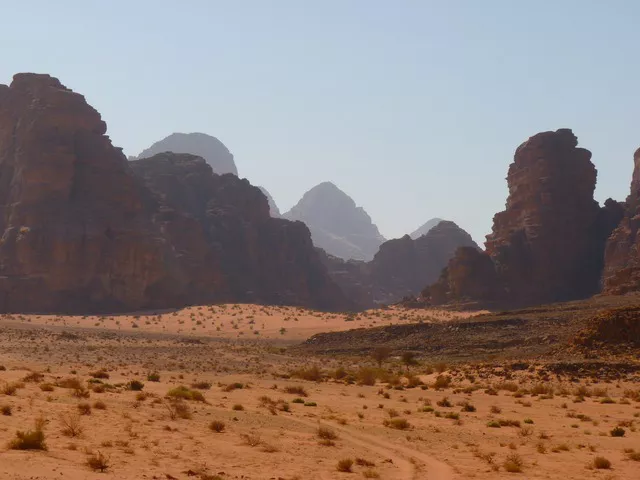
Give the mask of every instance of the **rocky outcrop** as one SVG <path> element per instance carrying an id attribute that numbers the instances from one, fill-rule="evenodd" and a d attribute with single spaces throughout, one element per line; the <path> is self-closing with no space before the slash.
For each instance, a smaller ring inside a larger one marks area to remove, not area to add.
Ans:
<path id="1" fill-rule="evenodd" d="M 314 245 L 339 258 L 368 261 L 372 259 L 380 246 L 386 240 L 381 235 L 369 216 L 361 207 L 357 207 L 353 200 L 331 182 L 324 182 L 314 187 L 303 195 L 301 200 L 289 211 L 284 214 L 283 218 L 304 222 L 310 229 Z"/>
<path id="2" fill-rule="evenodd" d="M 321 309 L 349 309 L 352 305 L 328 276 L 327 271 L 313 247 L 308 229 L 303 223 L 271 218 L 267 200 L 259 188 L 250 185 L 248 181 L 229 174 L 217 176 L 202 158 L 186 154 L 162 153 L 149 158 L 131 162 L 132 169 L 151 193 L 146 202 L 148 213 L 178 254 L 178 261 L 189 279 L 189 297 L 197 302 L 242 302 L 297 305 L 303 305 Z"/>
<path id="3" fill-rule="evenodd" d="M 433 228 L 444 220 L 440 218 L 432 218 L 426 222 L 420 227 L 408 235 L 414 240 L 426 234 Z"/>
<path id="4" fill-rule="evenodd" d="M 623 219 L 611 235 L 606 245 L 605 258 L 605 266 L 603 276 L 603 289 L 605 293 L 614 294 L 622 294 L 632 291 L 640 291 L 640 148 L 634 153 L 634 167 L 631 185 L 631 190 L 624 207 Z"/>
<path id="5" fill-rule="evenodd" d="M 282 216 L 280 211 L 277 205 L 272 197 L 265 187 L 259 186 L 258 187 L 265 196 L 267 199 L 270 211 L 270 215 L 275 218 L 281 218 Z"/>
<path id="6" fill-rule="evenodd" d="M 199 302 L 242 301 L 301 305 L 324 309 L 348 309 L 351 304 L 329 277 L 312 244 L 305 224 L 270 218 L 267 200 L 259 189 L 233 175 L 216 175 L 203 159 L 190 155 L 166 154 L 129 163 L 120 150 L 112 146 L 99 113 L 86 103 L 85 99 L 48 75 L 18 74 L 9 86 L 0 86 L 0 312 L 39 312 L 96 313 L 182 306 Z"/>
<path id="7" fill-rule="evenodd" d="M 472 296 L 506 305 L 528 305 L 585 298 L 599 291 L 604 255 L 604 242 L 617 222 L 619 208 L 615 202 L 608 202 L 602 210 L 593 198 L 597 173 L 588 150 L 577 147 L 577 139 L 569 129 L 537 134 L 518 147 L 508 173 L 509 195 L 505 210 L 495 215 L 492 233 L 486 237 L 486 256 L 463 252 L 453 260 L 437 284 L 426 290 L 433 302 L 460 300 L 461 296 Z"/>
<path id="8" fill-rule="evenodd" d="M 231 173 L 237 176 L 238 172 L 234 160 L 233 156 L 228 149 L 221 141 L 214 137 L 203 133 L 174 133 L 155 143 L 150 147 L 141 152 L 137 157 L 131 157 L 130 160 L 136 160 L 150 157 L 163 152 L 186 153 L 198 156 L 204 159 L 212 168 L 214 173 L 221 174 Z"/>
<path id="9" fill-rule="evenodd" d="M 413 241 L 408 234 L 399 239 L 390 240 L 381 245 L 380 249 L 371 262 L 346 261 L 327 255 L 324 260 L 328 268 L 331 276 L 347 295 L 361 306 L 366 307 L 397 302 L 406 296 L 418 294 L 425 285 L 437 280 L 441 271 L 459 248 L 464 247 L 476 251 L 480 250 L 468 233 L 452 222 L 443 221 L 424 235 Z"/>
<path id="10" fill-rule="evenodd" d="M 185 303 L 185 284 L 171 255 L 169 246 L 146 216 L 139 188 L 122 152 L 112 146 L 99 113 L 86 103 L 84 97 L 64 87 L 58 80 L 47 75 L 17 74 L 10 86 L 0 85 L 0 235 L 0 311 L 68 312 L 134 310 L 149 306 L 167 306 Z"/>

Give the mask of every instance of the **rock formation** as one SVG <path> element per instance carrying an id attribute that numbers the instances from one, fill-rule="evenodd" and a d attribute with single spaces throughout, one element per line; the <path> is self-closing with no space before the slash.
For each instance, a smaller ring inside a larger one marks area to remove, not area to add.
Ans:
<path id="1" fill-rule="evenodd" d="M 155 143 L 150 147 L 141 152 L 137 157 L 131 157 L 130 160 L 135 160 L 150 157 L 159 153 L 167 152 L 182 153 L 187 153 L 201 157 L 212 167 L 214 173 L 221 174 L 231 173 L 237 176 L 238 172 L 234 160 L 233 156 L 228 149 L 221 141 L 214 137 L 203 133 L 174 133 Z"/>
<path id="2" fill-rule="evenodd" d="M 134 309 L 150 306 L 167 306 L 184 302 L 185 283 L 177 273 L 168 245 L 146 216 L 138 186 L 121 151 L 112 146 L 99 113 L 86 103 L 84 97 L 64 87 L 58 80 L 47 75 L 17 74 L 10 86 L 0 85 L 0 204 L 3 214 L 0 218 L 0 311 L 59 311 L 71 312 Z"/>
<path id="3" fill-rule="evenodd" d="M 267 200 L 260 190 L 234 175 L 216 175 L 202 158 L 186 154 L 161 153 L 152 157 L 131 162 L 132 169 L 151 193 L 146 203 L 149 214 L 179 255 L 178 260 L 189 279 L 189 297 L 197 302 L 244 302 L 309 306 L 321 309 L 348 309 L 351 304 L 329 277 L 312 244 L 309 232 L 304 223 L 271 218 Z"/>
<path id="4" fill-rule="evenodd" d="M 508 173 L 509 195 L 505 210 L 495 215 L 492 233 L 486 237 L 486 255 L 464 251 L 453 259 L 437 284 L 424 292 L 436 303 L 453 300 L 462 300 L 461 295 L 479 300 L 492 300 L 499 304 L 528 305 L 585 298 L 599 291 L 604 252 L 604 243 L 617 222 L 616 213 L 619 209 L 611 200 L 602 210 L 593 198 L 596 181 L 596 169 L 590 160 L 591 154 L 588 150 L 577 147 L 577 139 L 569 129 L 537 134 L 518 147 Z"/>
<path id="5" fill-rule="evenodd" d="M 381 245 L 380 249 L 371 262 L 346 261 L 330 256 L 323 257 L 331 276 L 349 297 L 363 307 L 370 307 L 380 304 L 394 303 L 409 295 L 417 295 L 424 285 L 436 281 L 440 273 L 459 248 L 465 247 L 474 251 L 480 250 L 468 233 L 452 222 L 443 221 L 424 235 L 413 241 L 408 234 L 399 239 L 390 240 Z"/>
<path id="6" fill-rule="evenodd" d="M 280 211 L 277 205 L 274 200 L 270 194 L 264 187 L 260 186 L 257 187 L 262 191 L 262 192 L 267 199 L 270 211 L 270 215 L 275 218 L 282 218 L 281 212 Z"/>
<path id="7" fill-rule="evenodd" d="M 622 294 L 632 291 L 640 291 L 640 148 L 634 153 L 634 167 L 629 197 L 627 197 L 622 220 L 608 240 L 605 253 L 605 266 L 603 274 L 603 289 L 605 293 L 616 294 Z"/>
<path id="8" fill-rule="evenodd" d="M 284 214 L 283 218 L 302 221 L 309 227 L 314 245 L 339 258 L 368 261 L 372 259 L 380 246 L 385 240 L 381 235 L 369 216 L 361 207 L 357 207 L 353 200 L 331 182 L 324 182 L 314 187 L 303 195 L 301 200 L 289 211 Z"/>
<path id="9" fill-rule="evenodd" d="M 85 99 L 48 75 L 17 74 L 10 86 L 0 85 L 0 227 L 0 312 L 66 312 L 81 313 L 172 307 L 207 301 L 248 301 L 295 304 L 327 309 L 347 309 L 350 304 L 329 277 L 311 242 L 309 231 L 303 223 L 270 218 L 267 200 L 259 189 L 233 175 L 216 175 L 204 160 L 190 155 L 161 154 L 153 158 L 128 163 L 121 150 L 112 146 L 99 113 L 86 103 Z"/>
<path id="10" fill-rule="evenodd" d="M 443 220 L 440 218 L 432 218 L 425 223 L 420 227 L 410 234 L 408 235 L 414 240 L 422 236 L 427 234 L 431 229 L 439 224 Z"/>

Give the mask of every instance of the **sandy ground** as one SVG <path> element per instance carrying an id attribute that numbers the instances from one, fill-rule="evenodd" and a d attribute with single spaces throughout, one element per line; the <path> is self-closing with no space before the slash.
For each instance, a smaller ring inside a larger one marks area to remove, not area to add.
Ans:
<path id="1" fill-rule="evenodd" d="M 402 311 L 389 318 L 369 314 L 360 320 L 284 308 L 244 306 L 215 307 L 212 314 L 207 306 L 166 314 L 156 323 L 152 317 L 5 317 L 0 323 L 0 479 L 282 479 L 286 480 L 370 478 L 410 480 L 523 478 L 540 479 L 639 479 L 640 471 L 640 385 L 637 376 L 621 374 L 614 380 L 549 375 L 535 364 L 516 369 L 484 364 L 449 366 L 418 357 L 419 365 L 405 366 L 399 358 L 387 358 L 380 370 L 371 358 L 301 358 L 267 337 L 294 341 L 329 325 L 339 328 L 404 321 Z M 9 448 L 18 431 L 34 430 L 40 418 L 47 450 L 23 450 Z M 446 314 L 413 311 L 413 315 L 446 321 Z M 106 471 L 97 472 L 86 462 L 103 458 Z M 352 460 L 351 472 L 338 471 L 339 460 Z M 610 461 L 610 469 L 594 468 L 597 456 Z M 203 399 L 175 400 L 175 395 L 193 393 Z M 78 432 L 70 432 L 64 421 L 78 424 Z M 134 380 L 142 382 L 141 391 L 132 390 Z M 611 436 L 616 427 L 622 428 L 624 436 Z M 220 422 L 220 433 L 211 428 L 213 421 Z M 250 334 L 252 324 L 261 334 Z"/>
<path id="2" fill-rule="evenodd" d="M 384 310 L 376 309 L 358 313 L 332 313 L 320 312 L 297 307 L 285 307 L 239 304 L 199 306 L 164 312 L 143 312 L 131 315 L 72 316 L 50 315 L 1 315 L 0 321 L 29 323 L 35 325 L 51 325 L 76 327 L 179 334 L 220 338 L 259 338 L 289 340 L 303 340 L 317 333 L 387 325 L 422 322 L 445 322 L 452 319 L 478 315 L 484 312 L 466 312 L 462 313 L 442 310 L 406 309 L 391 307 Z"/>

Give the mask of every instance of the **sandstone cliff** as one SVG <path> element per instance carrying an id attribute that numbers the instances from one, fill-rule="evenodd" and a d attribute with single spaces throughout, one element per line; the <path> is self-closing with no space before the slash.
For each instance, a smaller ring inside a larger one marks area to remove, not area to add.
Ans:
<path id="1" fill-rule="evenodd" d="M 222 301 L 242 301 L 295 304 L 325 309 L 347 309 L 351 304 L 331 280 L 313 246 L 305 224 L 270 218 L 267 200 L 259 189 L 233 175 L 216 175 L 205 161 L 191 155 L 161 154 L 157 157 L 128 163 L 121 150 L 112 146 L 99 113 L 86 103 L 85 99 L 48 75 L 18 74 L 9 87 L 0 84 L 0 236 L 0 311 L 80 312 L 129 311 L 151 308 L 176 307 L 191 303 Z"/>
<path id="2" fill-rule="evenodd" d="M 597 173 L 588 150 L 577 147 L 577 139 L 569 129 L 561 129 L 554 132 L 545 132 L 535 135 L 518 147 L 508 173 L 509 196 L 504 211 L 495 215 L 492 233 L 486 237 L 486 254 L 480 255 L 464 251 L 453 259 L 437 284 L 424 291 L 434 303 L 461 300 L 461 295 L 504 305 L 527 305 L 584 298 L 599 292 L 604 256 L 604 243 L 619 219 L 619 206 L 610 200 L 602 210 L 593 198 Z"/>
<path id="3" fill-rule="evenodd" d="M 301 200 L 289 211 L 284 214 L 282 218 L 303 221 L 310 229 L 314 245 L 339 258 L 360 260 L 367 261 L 372 259 L 380 246 L 385 240 L 381 235 L 369 216 L 361 207 L 357 207 L 354 201 L 346 194 L 331 182 L 324 182 L 314 187 L 303 195 Z"/>

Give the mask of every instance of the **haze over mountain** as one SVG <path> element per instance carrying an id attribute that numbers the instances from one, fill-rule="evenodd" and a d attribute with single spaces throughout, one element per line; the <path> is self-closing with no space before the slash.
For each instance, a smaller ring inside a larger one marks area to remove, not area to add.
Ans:
<path id="1" fill-rule="evenodd" d="M 203 158 L 212 168 L 214 173 L 221 174 L 231 173 L 237 176 L 238 172 L 234 161 L 234 157 L 223 143 L 215 137 L 207 134 L 197 133 L 174 133 L 155 143 L 135 157 L 130 157 L 129 160 L 134 160 L 151 157 L 157 154 L 167 152 L 192 154 Z"/>
<path id="2" fill-rule="evenodd" d="M 432 218 L 425 223 L 409 235 L 414 240 L 426 234 L 433 228 L 444 220 L 440 218 Z"/>
<path id="3" fill-rule="evenodd" d="M 267 189 L 261 186 L 258 186 L 259 190 L 260 189 L 267 199 L 269 206 L 270 211 L 270 215 L 275 218 L 281 218 L 282 216 L 280 211 L 277 205 Z"/>
<path id="4" fill-rule="evenodd" d="M 310 231 L 314 245 L 339 258 L 368 261 L 372 259 L 385 239 L 379 232 L 377 227 L 363 208 L 357 206 L 353 199 L 331 182 L 324 182 L 317 185 L 305 193 L 299 202 L 290 210 L 283 214 L 283 218 L 302 221 L 307 225 Z"/>

